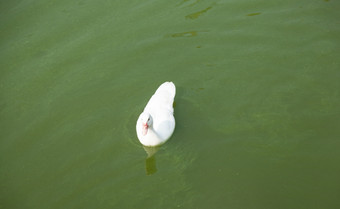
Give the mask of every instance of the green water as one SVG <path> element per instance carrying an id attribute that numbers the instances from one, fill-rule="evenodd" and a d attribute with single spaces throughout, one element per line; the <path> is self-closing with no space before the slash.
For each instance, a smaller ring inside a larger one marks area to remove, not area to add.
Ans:
<path id="1" fill-rule="evenodd" d="M 160 1 L 135 1 L 91 0 L 68 1 L 17 0 L 0 2 L 0 209 L 29 209 L 156 208 L 259 208 L 340 209 L 340 125 L 340 2 L 335 0 L 265 1 L 226 0 L 214 1 L 192 0 Z M 173 81 L 177 88 L 175 112 L 176 128 L 173 137 L 150 159 L 135 135 L 135 121 L 157 87 L 164 81 Z"/>

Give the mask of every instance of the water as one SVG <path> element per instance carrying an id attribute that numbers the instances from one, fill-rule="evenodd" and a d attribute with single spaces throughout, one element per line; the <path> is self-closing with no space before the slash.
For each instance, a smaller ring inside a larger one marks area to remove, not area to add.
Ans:
<path id="1" fill-rule="evenodd" d="M 25 0 L 0 2 L 0 53 L 1 119 L 0 146 L 0 208 L 168 208 L 339 208 L 340 168 L 339 140 L 340 108 L 340 51 L 339 2 L 334 0 L 292 1 L 217 1 L 189 0 L 167 1 L 32 1 Z M 175 113 L 176 129 L 173 138 L 157 150 L 144 150 L 138 141 L 135 132 L 135 121 L 157 87 L 166 80 L 175 82 L 177 89 Z M 157 152 L 154 156 L 147 158 L 147 152 Z"/>

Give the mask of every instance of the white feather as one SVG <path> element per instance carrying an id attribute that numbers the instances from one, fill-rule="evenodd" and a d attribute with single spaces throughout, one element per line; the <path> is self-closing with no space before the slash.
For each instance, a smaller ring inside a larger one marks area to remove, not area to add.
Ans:
<path id="1" fill-rule="evenodd" d="M 143 145 L 148 146 L 157 146 L 162 144 L 166 142 L 170 138 L 174 131 L 175 127 L 175 119 L 173 115 L 174 111 L 173 106 L 174 99 L 176 92 L 175 85 L 171 82 L 165 82 L 158 88 L 147 104 L 137 121 L 136 128 L 137 135 L 139 140 Z M 152 125 L 150 125 L 145 136 L 143 133 L 143 114 L 145 118 L 146 113 L 152 116 Z"/>

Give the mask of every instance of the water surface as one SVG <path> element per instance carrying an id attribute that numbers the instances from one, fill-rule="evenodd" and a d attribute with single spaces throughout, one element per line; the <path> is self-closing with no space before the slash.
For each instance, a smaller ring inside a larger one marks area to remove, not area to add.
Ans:
<path id="1" fill-rule="evenodd" d="M 149 1 L 33 1 L 23 0 L 0 3 L 0 73 L 0 124 L 0 208 L 171 208 L 339 208 L 340 168 L 339 140 L 340 108 L 340 51 L 339 2 L 334 0 L 292 1 L 205 1 L 201 0 Z M 139 142 L 135 133 L 135 121 L 157 87 L 164 81 L 173 81 L 177 88 L 175 113 L 176 129 L 173 137 L 150 158 Z"/>

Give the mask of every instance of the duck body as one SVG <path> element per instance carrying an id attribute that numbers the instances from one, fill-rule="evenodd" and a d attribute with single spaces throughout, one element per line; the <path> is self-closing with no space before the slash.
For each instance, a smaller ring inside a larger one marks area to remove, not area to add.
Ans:
<path id="1" fill-rule="evenodd" d="M 173 104 L 176 91 L 175 85 L 171 82 L 166 82 L 159 86 L 159 87 L 154 94 L 150 99 L 145 107 L 143 112 L 140 115 L 137 121 L 136 128 L 137 136 L 140 142 L 145 146 L 153 147 L 158 146 L 166 142 L 170 138 L 174 131 L 175 127 L 175 122 Z"/>

